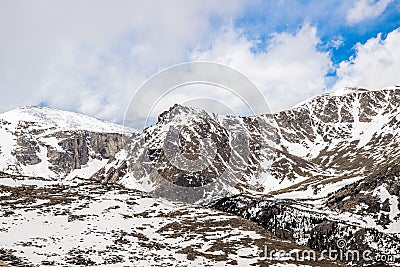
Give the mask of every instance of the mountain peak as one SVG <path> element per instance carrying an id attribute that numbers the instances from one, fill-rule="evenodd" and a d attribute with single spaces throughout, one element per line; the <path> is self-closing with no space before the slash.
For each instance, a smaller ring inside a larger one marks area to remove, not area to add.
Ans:
<path id="1" fill-rule="evenodd" d="M 116 132 L 122 133 L 128 131 L 123 126 L 103 121 L 89 116 L 74 112 L 60 110 L 48 107 L 30 106 L 23 106 L 0 114 L 0 120 L 7 122 L 11 128 L 15 128 L 22 122 L 33 124 L 38 128 L 43 129 L 57 128 L 59 130 L 84 130 L 93 131 Z"/>
<path id="2" fill-rule="evenodd" d="M 200 117 L 209 116 L 207 112 L 206 111 L 191 107 L 182 105 L 180 104 L 175 104 L 167 110 L 162 113 L 158 116 L 158 123 L 174 120 L 185 120 L 188 118 L 196 118 Z"/>
<path id="3" fill-rule="evenodd" d="M 342 96 L 347 94 L 356 93 L 360 93 L 375 92 L 391 90 L 398 90 L 400 87 L 400 86 L 396 85 L 392 85 L 394 86 L 382 87 L 384 88 L 369 89 L 361 87 L 345 87 L 341 89 L 329 92 L 328 94 L 334 96 Z"/>

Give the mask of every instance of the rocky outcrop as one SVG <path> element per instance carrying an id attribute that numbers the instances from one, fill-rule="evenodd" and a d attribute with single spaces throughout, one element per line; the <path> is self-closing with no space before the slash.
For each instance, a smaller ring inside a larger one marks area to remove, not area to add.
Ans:
<path id="1" fill-rule="evenodd" d="M 0 170 L 10 174 L 51 178 L 63 178 L 67 176 L 74 170 L 88 168 L 88 172 L 83 172 L 87 179 L 123 148 L 124 136 L 134 131 L 120 126 L 105 122 L 80 114 L 46 108 L 34 107 L 24 107 L 0 114 L 0 149 L 1 156 L 0 161 Z"/>
<path id="2" fill-rule="evenodd" d="M 115 156 L 115 154 L 121 150 L 123 146 L 123 135 L 114 133 L 100 133 L 84 131 L 71 131 L 67 132 L 59 132 L 46 138 L 54 137 L 59 140 L 58 144 L 63 150 L 58 150 L 51 146 L 47 146 L 47 155 L 51 164 L 50 169 L 57 173 L 69 173 L 75 169 L 79 169 L 88 163 L 91 158 L 96 159 L 109 159 Z"/>
<path id="3" fill-rule="evenodd" d="M 34 134 L 37 134 L 37 131 L 33 134 L 29 133 L 28 135 L 27 132 L 30 126 L 35 126 L 35 123 L 27 122 L 19 122 L 18 124 L 16 133 L 17 147 L 13 152 L 13 154 L 21 164 L 26 165 L 35 165 L 41 162 L 41 160 L 37 154 L 40 153 L 40 148 Z"/>
<path id="4" fill-rule="evenodd" d="M 356 250 L 361 253 L 364 251 L 371 251 L 370 257 L 373 258 L 377 255 L 391 255 L 394 259 L 400 249 L 400 239 L 397 235 L 384 233 L 372 228 L 368 228 L 341 220 L 331 218 L 325 214 L 316 210 L 312 212 L 313 207 L 287 200 L 281 200 L 271 199 L 267 200 L 259 199 L 248 196 L 238 195 L 240 196 L 229 197 L 223 198 L 215 202 L 212 207 L 222 211 L 237 215 L 250 220 L 262 226 L 269 232 L 275 236 L 282 239 L 295 242 L 300 245 L 304 245 L 320 252 L 332 250 L 340 251 L 342 249 L 343 252 Z M 373 263 L 361 257 L 356 261 L 352 258 L 344 258 L 339 259 L 353 266 L 359 266 Z M 343 240 L 345 247 L 341 247 L 339 240 Z M 400 259 L 397 259 L 396 263 L 400 263 Z"/>
<path id="5" fill-rule="evenodd" d="M 369 216 L 375 221 L 377 225 L 381 225 L 385 230 L 392 223 L 394 223 L 400 219 L 400 213 L 395 212 L 400 210 L 400 166 L 398 162 L 389 164 L 385 167 L 383 166 L 375 172 L 368 176 L 364 179 L 349 185 L 329 195 L 326 203 L 329 208 L 343 212 L 349 212 L 363 216 Z"/>
<path id="6" fill-rule="evenodd" d="M 99 181 L 103 183 L 116 183 L 123 177 L 128 174 L 128 170 L 127 163 L 125 160 L 119 161 L 115 161 L 115 158 L 111 157 L 108 163 L 109 165 L 113 164 L 113 166 L 109 166 L 106 170 L 106 168 L 102 168 L 92 175 L 91 178 L 92 179 Z"/>

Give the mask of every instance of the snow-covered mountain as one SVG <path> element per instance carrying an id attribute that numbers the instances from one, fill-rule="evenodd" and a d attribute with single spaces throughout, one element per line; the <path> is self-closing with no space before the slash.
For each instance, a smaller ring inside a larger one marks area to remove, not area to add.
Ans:
<path id="1" fill-rule="evenodd" d="M 0 172 L 14 175 L 39 176 L 48 179 L 70 180 L 75 177 L 88 178 L 106 183 L 118 183 L 128 188 L 152 192 L 157 196 L 205 205 L 249 219 L 262 226 L 273 235 L 320 251 L 333 245 L 338 238 L 345 236 L 351 247 L 362 246 L 376 254 L 394 253 L 400 249 L 400 184 L 399 180 L 400 152 L 400 86 L 393 86 L 377 90 L 350 88 L 318 96 L 303 102 L 291 109 L 272 114 L 250 117 L 234 117 L 212 114 L 192 108 L 176 105 L 160 115 L 156 124 L 139 132 L 101 121 L 79 114 L 44 108 L 31 107 L 21 108 L 0 114 Z M 384 240 L 384 246 L 376 240 Z"/>
<path id="2" fill-rule="evenodd" d="M 0 170 L 7 173 L 50 178 L 60 178 L 70 175 L 89 177 L 97 171 L 94 177 L 106 181 L 118 179 L 127 186 L 153 189 L 160 177 L 176 185 L 190 187 L 209 184 L 225 193 L 235 194 L 243 192 L 275 193 L 282 189 L 287 193 L 289 187 L 309 190 L 317 194 L 320 183 L 324 184 L 331 180 L 338 182 L 338 178 L 343 177 L 350 181 L 371 173 L 383 166 L 397 160 L 400 155 L 398 143 L 400 133 L 399 126 L 400 87 L 393 86 L 379 90 L 356 89 L 352 88 L 315 97 L 298 105 L 294 108 L 271 115 L 238 118 L 209 114 L 203 111 L 177 105 L 160 115 L 157 124 L 139 132 L 80 114 L 39 107 L 24 107 L 0 114 Z M 209 155 L 204 156 L 204 149 L 208 149 Z M 170 154 L 179 154 L 174 160 Z M 211 195 L 216 190 L 209 190 Z"/>
<path id="3" fill-rule="evenodd" d="M 277 194 L 297 190 L 318 197 L 325 184 L 335 184 L 339 187 L 355 181 L 385 166 L 397 161 L 400 155 L 398 143 L 400 133 L 399 120 L 400 87 L 395 86 L 379 90 L 356 89 L 352 88 L 315 97 L 291 109 L 271 115 L 238 118 L 221 116 L 177 105 L 160 115 L 157 124 L 146 129 L 140 134 L 132 138 L 119 160 L 113 162 L 96 174 L 97 179 L 109 180 L 107 171 L 114 175 L 115 170 L 128 174 L 120 180 L 124 185 L 141 189 L 153 189 L 165 180 L 175 185 L 186 186 L 211 185 L 203 197 L 211 199 L 225 194 L 252 193 L 270 193 Z M 196 164 L 206 166 L 197 170 L 193 168 L 189 170 L 190 164 L 182 155 L 191 159 Z M 208 146 L 211 156 L 204 156 L 200 148 Z M 179 155 L 179 160 L 173 158 L 167 154 L 170 150 Z M 176 147 L 179 142 L 179 154 Z M 182 166 L 176 166 L 176 160 Z"/>
<path id="4" fill-rule="evenodd" d="M 127 131 L 132 134 L 133 131 L 118 125 L 109 123 L 81 114 L 42 107 L 23 107 L 0 114 L 0 171 L 11 174 L 49 178 L 64 178 L 69 175 L 76 175 L 89 177 L 100 168 L 104 166 L 116 153 L 122 149 L 123 137 Z"/>

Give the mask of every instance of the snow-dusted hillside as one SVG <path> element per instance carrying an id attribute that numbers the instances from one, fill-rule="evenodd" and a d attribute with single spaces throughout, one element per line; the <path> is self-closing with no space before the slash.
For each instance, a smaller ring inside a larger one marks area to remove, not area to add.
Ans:
<path id="1" fill-rule="evenodd" d="M 9 131 L 16 131 L 20 122 L 29 122 L 33 123 L 32 128 L 39 130 L 55 130 L 59 131 L 78 130 L 82 130 L 96 132 L 119 133 L 123 133 L 127 130 L 122 126 L 110 123 L 85 115 L 78 113 L 54 109 L 46 107 L 29 106 L 25 106 L 0 114 L 0 119 L 7 123 Z"/>
<path id="2" fill-rule="evenodd" d="M 22 107 L 0 114 L 0 171 L 8 173 L 29 176 L 38 176 L 48 178 L 63 178 L 69 175 L 78 175 L 88 177 L 105 165 L 109 158 L 115 155 L 122 147 L 122 136 L 132 132 L 121 126 L 105 122 L 91 117 L 76 113 L 41 107 Z"/>
<path id="3" fill-rule="evenodd" d="M 283 150 L 321 168 L 321 174 L 336 176 L 348 173 L 353 175 L 369 173 L 381 164 L 399 157 L 400 150 L 397 145 L 400 134 L 400 87 L 392 87 L 371 91 L 364 89 L 349 89 L 338 92 L 329 93 L 309 100 L 290 110 L 278 113 L 275 117 L 281 133 L 279 140 Z M 293 171 L 293 177 L 298 177 L 300 173 Z"/>
<path id="4" fill-rule="evenodd" d="M 265 259 L 265 244 L 271 248 L 288 251 L 308 249 L 291 242 L 283 241 L 271 236 L 260 226 L 239 217 L 214 210 L 155 199 L 135 190 L 128 190 L 117 185 L 105 186 L 93 181 L 74 179 L 67 183 L 62 184 L 35 179 L 14 179 L 3 177 L 0 181 L 0 246 L 0 266 L 2 261 L 13 266 L 165 266 L 245 266 L 265 264 L 272 266 L 284 266 L 288 260 Z M 305 260 L 300 265 L 294 264 L 289 266 L 332 266 L 333 261 L 325 260 L 316 262 Z"/>

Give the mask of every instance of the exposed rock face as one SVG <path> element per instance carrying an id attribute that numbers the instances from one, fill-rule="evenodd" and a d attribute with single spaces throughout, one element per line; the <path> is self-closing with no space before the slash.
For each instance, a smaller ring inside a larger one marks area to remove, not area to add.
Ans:
<path id="1" fill-rule="evenodd" d="M 268 167 L 268 161 L 272 160 L 274 148 L 267 143 L 269 136 L 275 137 L 271 123 L 271 116 L 247 118 L 224 117 L 191 108 L 175 105 L 169 110 L 160 115 L 157 124 L 144 130 L 141 134 L 133 137 L 125 148 L 127 153 L 126 157 L 111 163 L 95 175 L 96 179 L 115 180 L 106 173 L 115 174 L 109 171 L 111 167 L 130 174 L 133 179 L 142 180 L 144 185 L 151 184 L 155 186 L 170 183 L 180 188 L 196 188 L 200 186 L 207 186 L 207 192 L 193 192 L 200 198 L 218 198 L 224 194 L 224 190 L 239 192 L 243 189 L 256 190 L 262 189 L 261 185 L 251 181 L 252 177 L 263 174 L 262 169 Z M 177 196 L 185 196 L 189 193 L 184 189 L 177 195 L 172 195 L 173 200 Z M 172 192 L 173 190 L 163 188 L 161 193 Z M 226 181 L 230 184 L 227 189 Z M 120 168 L 127 167 L 126 171 Z"/>
<path id="2" fill-rule="evenodd" d="M 17 162 L 25 166 L 30 165 L 36 165 L 43 161 L 39 156 L 41 149 L 47 150 L 47 155 L 50 169 L 56 173 L 68 174 L 75 169 L 79 169 L 88 163 L 91 157 L 99 159 L 108 159 L 113 156 L 123 148 L 123 135 L 116 133 L 99 133 L 87 131 L 55 131 L 50 134 L 44 135 L 42 139 L 51 139 L 55 141 L 54 146 L 43 141 L 38 135 L 43 134 L 43 132 L 30 131 L 29 126 L 35 126 L 35 123 L 20 122 L 17 128 L 16 136 L 17 142 L 16 148 L 13 152 L 17 160 Z"/>
<path id="3" fill-rule="evenodd" d="M 399 120 L 398 115 L 400 104 L 400 88 L 395 88 L 377 91 L 359 90 L 349 91 L 341 95 L 333 95 L 329 94 L 317 97 L 293 109 L 278 113 L 275 118 L 280 130 L 283 149 L 288 148 L 288 152 L 309 162 L 326 171 L 330 170 L 338 174 L 348 172 L 361 174 L 373 171 L 376 165 L 398 158 L 400 154 L 396 140 L 399 136 Z M 294 168 L 293 168 L 283 175 L 299 177 L 305 176 Z M 301 163 L 296 166 L 304 166 L 305 163 Z M 325 172 L 318 171 L 322 174 Z M 377 156 L 384 155 L 384 157 Z"/>
<path id="4" fill-rule="evenodd" d="M 123 134 L 107 133 L 99 133 L 83 131 L 61 132 L 56 133 L 56 139 L 61 141 L 57 144 L 62 148 L 61 152 L 50 146 L 47 147 L 47 155 L 52 166 L 49 167 L 56 173 L 69 173 L 75 169 L 81 169 L 81 167 L 87 164 L 91 158 L 102 160 L 103 159 L 109 159 L 115 156 L 115 154 L 121 150 L 123 145 Z"/>
<path id="5" fill-rule="evenodd" d="M 191 121 L 183 126 L 177 123 L 175 128 L 170 128 L 170 134 L 166 136 L 162 147 L 153 137 L 159 134 L 160 128 L 149 128 L 144 131 L 144 142 L 148 145 L 147 154 L 148 158 L 157 169 L 159 175 L 165 178 L 171 182 L 181 186 L 193 187 L 202 186 L 212 182 L 213 178 L 220 176 L 226 169 L 225 162 L 227 162 L 231 154 L 231 149 L 229 146 L 229 135 L 228 131 L 207 113 L 202 112 L 197 115 L 195 121 Z M 209 159 L 209 167 L 201 170 L 197 170 L 196 166 L 184 166 L 182 161 L 176 164 L 193 169 L 193 171 L 186 171 L 170 162 L 174 160 L 168 157 L 167 153 L 174 149 L 174 142 L 179 142 L 180 146 L 180 150 L 173 151 L 172 153 L 178 153 L 182 155 L 182 159 L 195 160 L 203 156 L 200 150 L 202 141 L 207 138 L 215 144 L 216 152 L 220 157 L 214 157 Z M 176 105 L 168 111 L 160 115 L 158 125 L 168 124 L 174 119 L 182 117 L 182 113 L 189 117 L 191 110 L 188 108 Z"/>
<path id="6" fill-rule="evenodd" d="M 21 135 L 17 137 L 17 144 L 19 147 L 14 152 L 14 154 L 18 161 L 25 165 L 35 165 L 41 162 L 41 160 L 36 153 L 40 153 L 40 149 L 37 142 L 32 136 L 27 136 Z"/>
<path id="7" fill-rule="evenodd" d="M 0 115 L 0 134 L 4 139 L 0 141 L 0 149 L 1 153 L 0 170 L 12 174 L 32 176 L 39 176 L 49 178 L 63 178 L 76 169 L 89 169 L 82 174 L 89 177 L 103 166 L 123 148 L 123 140 L 127 134 L 123 127 L 104 122 L 79 114 L 44 108 L 28 107 L 11 111 Z M 92 167 L 93 163 L 98 165 Z"/>
<path id="8" fill-rule="evenodd" d="M 119 152 L 123 147 L 123 139 L 124 135 L 120 134 L 110 133 L 101 133 L 93 135 L 90 138 L 90 145 L 92 149 L 98 153 L 104 158 L 108 159 L 115 156 L 115 154 Z"/>
<path id="9" fill-rule="evenodd" d="M 95 180 L 99 181 L 103 183 L 115 183 L 119 181 L 120 179 L 128 174 L 128 170 L 127 163 L 125 160 L 120 161 L 116 161 L 114 158 L 110 158 L 109 162 L 107 163 L 109 164 L 108 168 L 102 168 L 95 173 L 91 178 Z M 113 164 L 113 166 L 110 165 Z"/>

